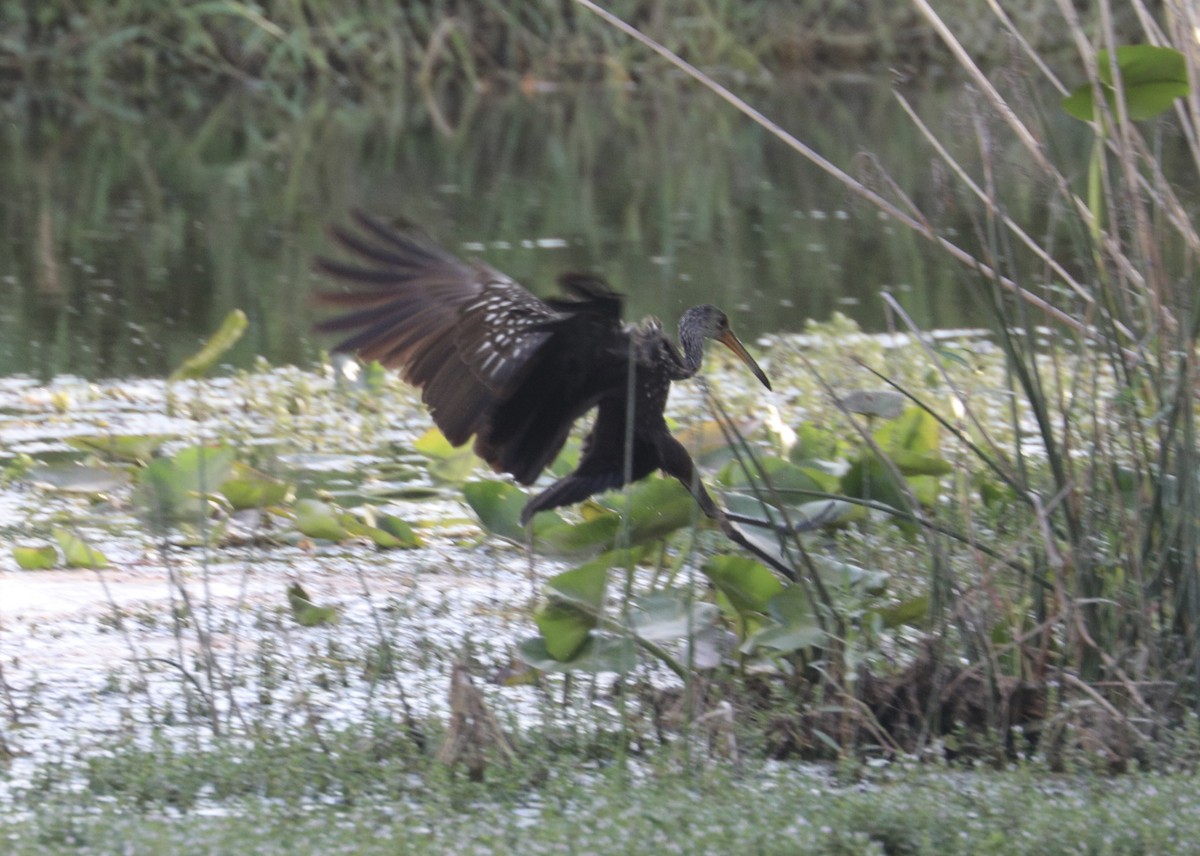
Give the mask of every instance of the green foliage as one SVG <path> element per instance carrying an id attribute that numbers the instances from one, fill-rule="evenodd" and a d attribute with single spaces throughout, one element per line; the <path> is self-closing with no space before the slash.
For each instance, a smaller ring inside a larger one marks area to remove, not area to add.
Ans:
<path id="1" fill-rule="evenodd" d="M 1186 59 L 1183 53 L 1173 48 L 1148 45 L 1125 45 L 1117 48 L 1115 64 L 1125 101 L 1125 110 L 1130 119 L 1136 121 L 1154 118 L 1169 109 L 1178 98 L 1187 97 L 1190 93 Z M 1090 83 L 1079 86 L 1063 100 L 1063 108 L 1071 115 L 1084 121 L 1100 121 L 1094 100 L 1094 89 Z M 1108 50 L 1100 50 L 1096 56 L 1096 74 L 1109 109 L 1115 116 L 1117 91 L 1111 54 Z"/>
<path id="2" fill-rule="evenodd" d="M 170 457 L 156 458 L 138 474 L 136 497 L 151 521 L 158 525 L 183 525 L 195 526 L 210 518 L 213 498 L 220 486 L 230 479 L 236 455 L 232 447 L 222 444 L 188 446 Z"/>
<path id="3" fill-rule="evenodd" d="M 338 613 L 335 607 L 319 606 L 314 603 L 300 584 L 293 581 L 287 588 L 287 597 L 290 610 L 296 623 L 304 627 L 315 627 L 338 623 Z"/>
<path id="4" fill-rule="evenodd" d="M 54 527 L 52 533 L 63 555 L 65 565 L 69 568 L 100 569 L 108 566 L 108 560 L 102 552 L 88 543 L 78 532 L 61 527 Z"/>
<path id="5" fill-rule="evenodd" d="M 45 570 L 54 568 L 58 563 L 58 554 L 55 548 L 50 545 L 36 546 L 38 547 L 14 545 L 12 549 L 12 556 L 22 570 Z"/>
<path id="6" fill-rule="evenodd" d="M 248 325 L 248 319 L 242 310 L 234 309 L 225 318 L 218 329 L 209 339 L 200 350 L 183 361 L 181 365 L 167 377 L 169 381 L 176 381 L 200 378 L 206 376 L 216 362 L 240 340 Z"/>
<path id="7" fill-rule="evenodd" d="M 411 548 L 422 546 L 422 541 L 405 521 L 390 515 L 376 516 L 373 509 L 366 507 L 359 509 L 365 517 L 360 517 L 332 504 L 307 497 L 296 502 L 292 510 L 297 530 L 307 537 L 339 542 L 354 538 L 367 538 L 380 549 Z"/>
<path id="8" fill-rule="evenodd" d="M 441 432 L 436 428 L 430 428 L 414 443 L 414 449 L 429 460 L 428 472 L 438 482 L 461 485 L 482 462 L 467 445 L 452 447 Z"/>
<path id="9" fill-rule="evenodd" d="M 293 492 L 293 485 L 286 481 L 278 479 L 256 470 L 240 462 L 233 462 L 231 477 L 222 483 L 219 489 L 234 510 L 269 507 L 282 505 L 288 502 Z"/>

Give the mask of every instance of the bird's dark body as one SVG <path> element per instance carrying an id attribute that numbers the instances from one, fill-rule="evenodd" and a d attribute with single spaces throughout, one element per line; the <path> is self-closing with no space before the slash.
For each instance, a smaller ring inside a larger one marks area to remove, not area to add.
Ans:
<path id="1" fill-rule="evenodd" d="M 434 420 L 453 446 L 475 437 L 474 451 L 496 470 L 512 474 L 521 484 L 531 484 L 559 453 L 574 423 L 594 407 L 598 412 L 576 470 L 528 502 L 522 521 L 539 511 L 580 501 L 592 495 L 643 478 L 658 468 L 680 479 L 711 517 L 717 508 L 699 483 L 689 454 L 669 432 L 663 415 L 672 381 L 690 377 L 698 370 L 703 336 L 718 337 L 749 363 L 764 385 L 768 381 L 730 332 L 724 315 L 711 306 L 692 307 L 681 322 L 682 355 L 653 318 L 634 328 L 621 323 L 621 298 L 596 276 L 570 273 L 559 279 L 566 297 L 541 300 L 490 266 L 464 263 L 432 244 L 359 213 L 360 232 L 334 229 L 337 240 L 367 265 L 318 258 L 318 269 L 354 285 L 352 292 L 322 292 L 325 301 L 351 310 L 318 326 L 325 331 L 356 331 L 336 347 L 401 370 L 406 380 L 420 388 Z"/>

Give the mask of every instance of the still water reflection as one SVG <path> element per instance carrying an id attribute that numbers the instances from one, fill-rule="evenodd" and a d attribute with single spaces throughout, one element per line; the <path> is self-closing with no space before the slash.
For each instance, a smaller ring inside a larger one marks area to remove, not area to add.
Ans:
<path id="1" fill-rule="evenodd" d="M 744 334 L 793 330 L 840 309 L 874 330 L 884 323 L 878 292 L 892 289 L 925 327 L 974 324 L 971 302 L 954 297 L 962 282 L 912 236 L 895 230 L 806 162 L 710 96 L 676 89 L 630 94 L 599 88 L 530 98 L 517 93 L 462 99 L 439 118 L 420 98 L 361 106 L 313 97 L 300 105 L 280 105 L 252 92 L 152 106 L 69 103 L 50 94 L 21 94 L 4 103 L 0 145 L 0 213 L 6 238 L 0 246 L 0 374 L 162 375 L 194 348 L 231 308 L 240 307 L 251 317 L 251 330 L 230 360 L 244 366 L 260 354 L 274 363 L 310 363 L 321 344 L 310 336 L 311 255 L 329 246 L 322 226 L 357 206 L 385 216 L 405 216 L 457 251 L 481 257 L 544 293 L 562 268 L 596 268 L 629 295 L 629 314 L 657 313 L 672 324 L 682 305 L 710 301 L 724 306 Z M 767 113 L 839 164 L 849 165 L 860 148 L 876 151 L 910 194 L 927 185 L 928 156 L 912 157 L 919 144 L 900 117 L 884 82 L 822 86 L 783 85 L 758 101 Z"/>

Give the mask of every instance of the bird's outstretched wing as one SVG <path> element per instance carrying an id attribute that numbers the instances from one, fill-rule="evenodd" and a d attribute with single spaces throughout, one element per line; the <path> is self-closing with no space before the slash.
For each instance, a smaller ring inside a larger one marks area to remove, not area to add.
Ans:
<path id="1" fill-rule="evenodd" d="M 509 277 L 485 265 L 466 263 L 425 239 L 395 229 L 368 215 L 355 213 L 358 230 L 332 229 L 338 242 L 362 261 L 353 263 L 318 257 L 317 269 L 352 286 L 351 292 L 318 292 L 321 301 L 351 310 L 318 324 L 318 331 L 354 333 L 335 347 L 400 370 L 405 379 L 420 389 L 437 425 L 454 446 L 476 436 L 475 451 L 495 468 L 529 484 L 559 452 L 574 421 L 593 406 L 610 387 L 624 381 L 627 337 L 620 325 L 620 298 L 599 279 L 580 274 L 563 288 L 577 299 L 541 301 Z"/>

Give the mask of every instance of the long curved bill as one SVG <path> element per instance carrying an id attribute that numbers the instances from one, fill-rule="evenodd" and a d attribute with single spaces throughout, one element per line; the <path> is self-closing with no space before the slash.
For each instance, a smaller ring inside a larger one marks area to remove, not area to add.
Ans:
<path id="1" fill-rule="evenodd" d="M 733 332 L 727 329 L 717 340 L 727 347 L 747 365 L 756 377 L 768 390 L 772 389 L 770 381 Z"/>

